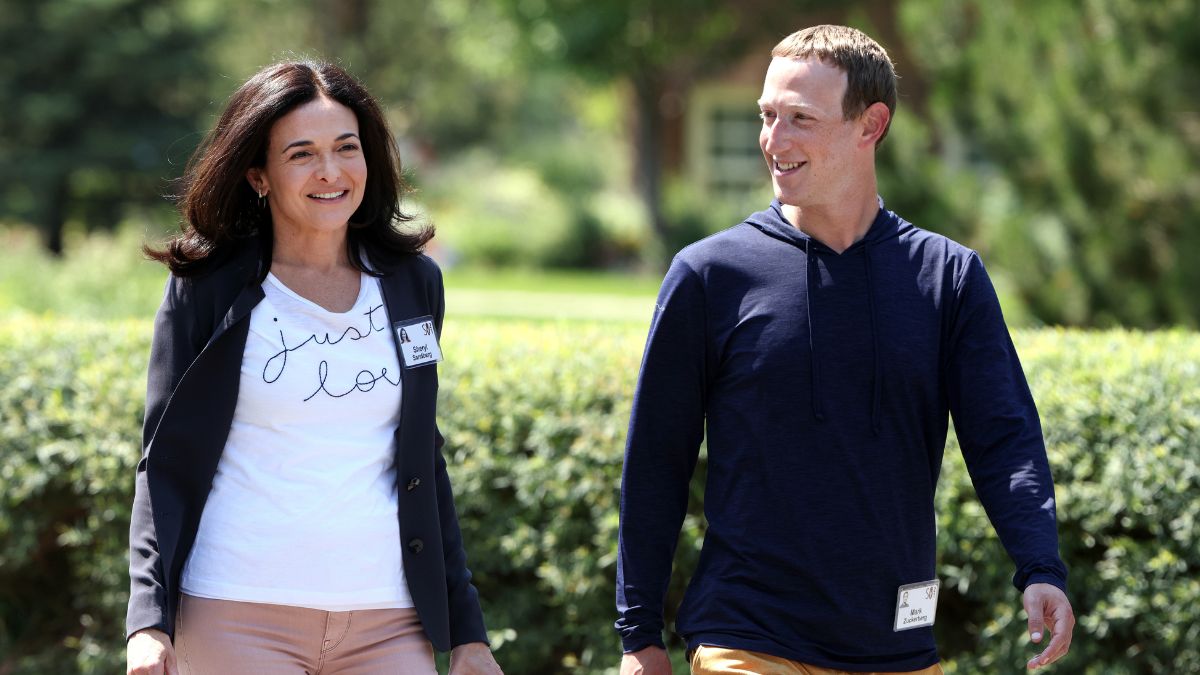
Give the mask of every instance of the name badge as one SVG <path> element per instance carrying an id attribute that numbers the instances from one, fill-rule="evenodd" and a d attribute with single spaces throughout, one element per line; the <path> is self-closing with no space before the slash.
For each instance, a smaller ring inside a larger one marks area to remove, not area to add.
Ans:
<path id="1" fill-rule="evenodd" d="M 916 628 L 932 626 L 935 619 L 938 595 L 940 588 L 940 580 L 935 580 L 899 586 L 898 592 L 894 631 L 901 631 Z"/>
<path id="2" fill-rule="evenodd" d="M 433 320 L 431 315 L 394 323 L 394 329 L 404 363 L 404 368 L 412 368 L 442 362 L 442 354 L 438 342 Z"/>

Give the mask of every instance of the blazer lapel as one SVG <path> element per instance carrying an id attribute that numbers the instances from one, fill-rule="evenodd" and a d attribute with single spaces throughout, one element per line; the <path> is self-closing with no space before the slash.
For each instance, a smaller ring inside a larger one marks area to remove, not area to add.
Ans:
<path id="1" fill-rule="evenodd" d="M 381 290 L 387 310 L 392 339 L 396 350 L 402 382 L 401 412 L 397 438 L 403 440 L 411 440 L 428 435 L 431 441 L 428 448 L 432 449 L 432 434 L 438 384 L 437 375 L 437 366 L 433 364 L 406 368 L 397 333 L 399 325 L 433 313 L 425 292 L 425 284 L 419 273 L 419 268 L 411 261 L 405 261 L 388 270 L 380 280 Z M 397 462 L 399 467 L 406 449 L 397 446 Z M 419 433 L 428 427 L 429 434 Z"/>
<path id="2" fill-rule="evenodd" d="M 231 306 L 217 326 L 207 343 L 206 348 L 214 343 L 231 327 L 249 315 L 252 309 L 266 296 L 260 284 L 251 284 L 246 286 L 241 290 Z"/>

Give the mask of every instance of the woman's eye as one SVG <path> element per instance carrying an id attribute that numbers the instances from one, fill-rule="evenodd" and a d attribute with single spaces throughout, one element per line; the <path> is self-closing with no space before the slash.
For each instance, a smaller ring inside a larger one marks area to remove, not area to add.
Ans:
<path id="1" fill-rule="evenodd" d="M 343 145 L 338 149 L 341 151 L 355 151 L 359 149 L 357 145 L 352 143 L 348 143 Z"/>
<path id="2" fill-rule="evenodd" d="M 311 153 L 307 151 L 299 151 L 290 156 L 290 159 L 294 160 L 297 159 L 305 158 L 311 155 Z"/>

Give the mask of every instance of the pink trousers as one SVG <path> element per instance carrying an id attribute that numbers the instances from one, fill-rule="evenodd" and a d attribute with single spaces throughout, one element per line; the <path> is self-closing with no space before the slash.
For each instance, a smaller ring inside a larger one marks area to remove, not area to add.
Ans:
<path id="1" fill-rule="evenodd" d="M 182 598 L 176 626 L 175 650 L 181 672 L 187 675 L 227 675 L 237 673 L 250 673 L 266 675 L 377 675 L 437 675 L 433 652 L 414 609 L 384 609 L 334 612 L 279 605 L 198 598 L 184 594 Z"/>

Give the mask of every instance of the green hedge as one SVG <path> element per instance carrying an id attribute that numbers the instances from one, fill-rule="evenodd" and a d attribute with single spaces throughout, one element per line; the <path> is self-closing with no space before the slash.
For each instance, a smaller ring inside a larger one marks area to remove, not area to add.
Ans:
<path id="1" fill-rule="evenodd" d="M 466 540 L 500 663 L 512 674 L 605 672 L 616 664 L 620 647 L 612 630 L 617 504 L 624 431 L 644 335 L 643 326 L 450 320 L 447 326 L 440 414 Z M 1040 408 L 1057 482 L 1063 553 L 1072 570 L 1071 593 L 1080 620 L 1073 648 L 1059 672 L 1114 673 L 1171 673 L 1200 671 L 1200 547 L 1195 526 L 1200 513 L 1200 335 L 1185 333 L 1094 333 L 1039 331 L 1015 335 Z M 0 329 L 0 673 L 117 672 L 122 666 L 127 522 L 138 435 L 149 327 L 148 322 L 73 322 L 55 318 L 9 318 Z M 948 673 L 1019 672 L 1031 652 L 1008 562 L 975 498 L 956 448 L 949 449 L 939 492 L 942 595 L 937 632 Z M 694 566 L 702 530 L 700 475 L 676 563 L 683 571 Z M 686 574 L 674 578 L 671 603 L 679 601 Z"/>

